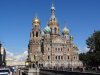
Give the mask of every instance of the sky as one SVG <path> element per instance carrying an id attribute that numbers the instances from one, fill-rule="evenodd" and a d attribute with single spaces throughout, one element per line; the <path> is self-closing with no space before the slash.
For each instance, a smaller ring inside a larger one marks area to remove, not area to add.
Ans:
<path id="1" fill-rule="evenodd" d="M 6 48 L 6 50 L 11 52 L 15 54 L 20 54 L 28 49 L 28 45 L 30 36 L 30 33 L 32 29 L 32 21 L 36 14 L 38 16 L 41 22 L 41 29 L 44 29 L 46 26 L 46 24 L 50 17 L 51 13 L 50 9 L 51 7 L 52 0 L 0 0 L 0 40 L 5 48 Z M 54 0 L 54 5 L 56 10 L 55 13 L 59 23 L 61 33 L 65 25 L 67 26 L 74 38 L 74 42 L 76 46 L 77 46 L 83 51 L 87 50 L 86 40 L 94 31 L 95 30 L 100 30 L 100 0 Z"/>

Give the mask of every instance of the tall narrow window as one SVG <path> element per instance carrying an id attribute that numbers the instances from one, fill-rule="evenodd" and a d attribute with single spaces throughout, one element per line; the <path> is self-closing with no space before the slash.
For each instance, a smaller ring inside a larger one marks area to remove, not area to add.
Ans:
<path id="1" fill-rule="evenodd" d="M 69 55 L 68 58 L 69 60 Z"/>
<path id="2" fill-rule="evenodd" d="M 34 36 L 34 30 L 33 32 L 33 38 Z"/>
<path id="3" fill-rule="evenodd" d="M 60 48 L 58 48 L 58 51 L 60 51 Z"/>
<path id="4" fill-rule="evenodd" d="M 57 61 L 57 57 L 56 55 L 56 59 Z"/>
<path id="5" fill-rule="evenodd" d="M 60 60 L 60 56 L 58 56 L 59 61 Z"/>
<path id="6" fill-rule="evenodd" d="M 54 28 L 54 32 L 56 35 L 57 28 Z"/>
<path id="7" fill-rule="evenodd" d="M 50 58 L 50 56 L 48 56 L 48 61 Z"/>
<path id="8" fill-rule="evenodd" d="M 50 28 L 51 30 L 51 34 L 52 32 L 52 28 Z"/>
<path id="9" fill-rule="evenodd" d="M 38 37 L 38 32 L 36 32 L 36 37 Z"/>
<path id="10" fill-rule="evenodd" d="M 61 56 L 61 59 L 63 59 L 63 56 Z"/>
<path id="11" fill-rule="evenodd" d="M 54 20 L 55 22 L 55 17 Z"/>
<path id="12" fill-rule="evenodd" d="M 48 50 L 49 52 L 49 47 Z"/>
<path id="13" fill-rule="evenodd" d="M 69 52 L 69 47 L 68 50 Z"/>
<path id="14" fill-rule="evenodd" d="M 57 48 L 54 49 L 57 51 Z"/>
<path id="15" fill-rule="evenodd" d="M 74 58 L 75 60 L 75 55 Z"/>
<path id="16" fill-rule="evenodd" d="M 62 47 L 61 50 L 62 52 Z"/>

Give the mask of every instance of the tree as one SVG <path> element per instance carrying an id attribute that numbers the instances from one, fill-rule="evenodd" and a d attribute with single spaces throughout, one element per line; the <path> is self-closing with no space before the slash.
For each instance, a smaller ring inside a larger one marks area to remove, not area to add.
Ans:
<path id="1" fill-rule="evenodd" d="M 88 38 L 86 41 L 87 46 L 90 50 L 88 51 L 93 52 L 100 51 L 100 31 L 96 31 L 89 37 Z"/>
<path id="2" fill-rule="evenodd" d="M 86 53 L 80 53 L 79 55 L 79 59 L 82 61 L 84 66 L 85 66 L 87 61 L 86 57 Z"/>
<path id="3" fill-rule="evenodd" d="M 100 31 L 96 31 L 89 37 L 88 38 L 86 41 L 87 46 L 90 50 L 86 53 L 86 56 L 88 59 L 87 65 L 92 66 L 99 66 L 100 64 Z"/>
<path id="4" fill-rule="evenodd" d="M 87 46 L 89 49 L 90 50 L 86 53 L 83 53 L 79 54 L 79 58 L 83 63 L 83 64 L 87 66 L 96 67 L 100 66 L 100 31 L 96 31 L 89 37 L 88 38 L 86 41 Z"/>

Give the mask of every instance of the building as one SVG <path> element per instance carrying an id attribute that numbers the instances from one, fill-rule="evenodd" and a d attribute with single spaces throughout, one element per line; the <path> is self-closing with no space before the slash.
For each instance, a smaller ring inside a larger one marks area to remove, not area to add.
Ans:
<path id="1" fill-rule="evenodd" d="M 0 67 L 2 67 L 6 66 L 6 59 L 5 61 L 6 57 L 6 53 L 5 48 L 4 49 L 1 43 L 0 44 Z"/>
<path id="2" fill-rule="evenodd" d="M 6 60 L 7 61 L 6 64 L 8 66 L 25 66 L 25 61 L 19 61 L 13 58 L 11 58 L 7 57 Z"/>
<path id="3" fill-rule="evenodd" d="M 29 59 L 34 66 L 34 63 L 38 65 L 38 66 L 49 67 L 76 67 L 82 66 L 82 62 L 79 59 L 78 48 L 74 45 L 73 40 L 73 36 L 69 33 L 69 29 L 66 27 L 65 26 L 60 34 L 60 29 L 58 21 L 55 15 L 55 8 L 53 3 L 52 2 L 51 11 L 51 16 L 48 22 L 46 27 L 45 27 L 43 31 L 39 29 L 41 24 L 39 18 L 37 16 L 33 19 L 32 24 L 32 30 L 30 34 L 30 38 L 28 48 L 28 61 Z"/>

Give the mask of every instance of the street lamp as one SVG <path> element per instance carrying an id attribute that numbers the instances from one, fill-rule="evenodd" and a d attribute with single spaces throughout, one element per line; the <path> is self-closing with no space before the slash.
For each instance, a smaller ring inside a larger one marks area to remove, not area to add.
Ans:
<path id="1" fill-rule="evenodd" d="M 27 67 L 29 66 L 29 62 L 27 60 L 25 63 L 26 68 Z"/>

